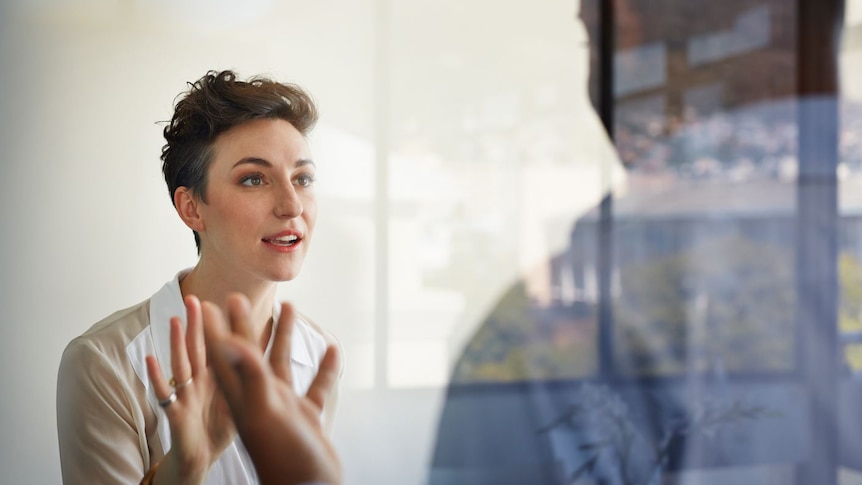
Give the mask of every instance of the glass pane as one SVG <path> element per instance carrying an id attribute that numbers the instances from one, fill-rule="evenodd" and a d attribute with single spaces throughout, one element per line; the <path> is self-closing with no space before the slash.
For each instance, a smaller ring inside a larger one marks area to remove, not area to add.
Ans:
<path id="1" fill-rule="evenodd" d="M 859 309 L 862 304 L 862 295 L 859 291 L 862 277 L 862 233 L 859 226 L 862 203 L 858 197 L 862 183 L 859 175 L 862 170 L 862 92 L 859 88 L 862 83 L 862 17 L 862 0 L 849 0 L 846 5 L 845 24 L 840 58 L 841 66 L 842 103 L 840 108 L 841 128 L 839 143 L 839 208 L 841 219 L 839 274 L 841 289 L 839 328 L 845 340 L 844 354 L 847 370 L 858 376 L 862 370 L 862 342 L 859 338 L 862 333 L 862 314 Z"/>
<path id="2" fill-rule="evenodd" d="M 600 189 L 585 212 L 569 212 L 570 236 L 560 250 L 549 252 L 542 274 L 523 271 L 489 310 L 456 364 L 444 404 L 432 461 L 432 483 L 752 483 L 829 483 L 805 479 L 847 460 L 827 442 L 841 440 L 845 450 L 853 450 L 851 432 L 833 433 L 838 415 L 842 427 L 858 421 L 837 411 L 852 409 L 854 387 L 832 388 L 818 396 L 816 381 L 835 382 L 834 355 L 823 355 L 834 332 L 836 291 L 828 284 L 834 264 L 835 208 L 829 209 L 835 157 L 829 157 L 830 106 L 835 107 L 835 91 L 814 91 L 819 95 L 800 99 L 801 80 L 799 59 L 818 51 L 828 69 L 830 52 L 807 37 L 801 48 L 798 13 L 802 1 L 590 0 L 578 7 L 589 38 L 589 94 L 596 111 L 609 115 L 617 161 L 601 164 L 592 183 Z M 806 16 L 806 26 L 828 38 L 835 16 Z M 858 244 L 844 218 L 842 248 Z M 855 281 L 854 267 L 841 256 L 842 278 Z M 599 43 L 612 28 L 613 50 Z M 855 315 L 847 288 L 844 313 Z M 811 12 L 823 14 L 823 3 L 810 3 Z M 542 298 L 539 281 L 548 281 L 547 298 Z M 602 14 L 613 4 L 613 25 Z M 606 66 L 613 79 L 601 77 Z"/>
<path id="3" fill-rule="evenodd" d="M 573 326 L 572 316 L 555 310 L 561 297 L 572 301 L 572 283 L 560 288 L 551 274 L 558 269 L 552 262 L 568 243 L 572 222 L 600 198 L 602 167 L 609 160 L 610 146 L 588 101 L 586 87 L 588 60 L 586 38 L 569 1 L 539 2 L 392 2 L 390 103 L 392 108 L 389 186 L 390 228 L 390 272 L 389 385 L 397 388 L 445 385 L 454 362 L 454 382 L 504 382 L 539 376 L 558 378 L 588 375 L 595 367 L 591 320 Z M 543 309 L 541 319 L 560 333 L 539 333 L 528 314 L 531 301 Z"/>
<path id="4" fill-rule="evenodd" d="M 797 143 L 795 64 L 795 2 L 663 2 L 659 8 L 648 2 L 627 2 L 619 11 L 615 75 L 615 141 L 629 173 L 625 192 L 613 202 L 614 247 L 609 277 L 612 281 L 615 372 L 627 375 L 674 375 L 693 372 L 717 375 L 785 371 L 794 369 L 795 304 L 795 227 Z M 692 9 L 705 10 L 694 16 Z"/>

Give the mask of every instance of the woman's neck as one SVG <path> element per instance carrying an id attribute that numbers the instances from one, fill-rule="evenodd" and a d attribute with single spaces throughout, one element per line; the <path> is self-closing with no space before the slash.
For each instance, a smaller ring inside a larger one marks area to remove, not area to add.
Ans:
<path id="1" fill-rule="evenodd" d="M 241 293 L 247 297 L 251 305 L 251 319 L 254 335 L 265 342 L 268 338 L 272 322 L 276 283 L 269 281 L 247 281 L 240 277 L 225 277 L 203 265 L 199 262 L 180 282 L 182 296 L 195 295 L 202 301 L 209 301 L 219 306 L 223 312 L 227 312 L 227 297 L 232 293 Z"/>

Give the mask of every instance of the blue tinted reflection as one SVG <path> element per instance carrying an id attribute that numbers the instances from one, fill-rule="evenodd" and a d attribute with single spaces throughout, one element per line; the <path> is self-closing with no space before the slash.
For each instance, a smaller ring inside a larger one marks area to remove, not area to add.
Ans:
<path id="1" fill-rule="evenodd" d="M 618 33 L 614 69 L 615 146 L 629 174 L 625 194 L 609 199 L 573 224 L 569 247 L 549 259 L 551 302 L 531 296 L 524 282 L 514 282 L 472 336 L 455 366 L 441 416 L 429 484 L 662 484 L 666 483 L 819 484 L 837 481 L 837 468 L 862 469 L 857 453 L 862 442 L 857 374 L 862 368 L 862 264 L 860 106 L 839 103 L 834 87 L 803 96 L 811 82 L 797 77 L 797 47 L 811 40 L 796 30 L 797 1 L 712 2 L 626 0 L 614 2 Z M 580 14 L 595 45 L 600 28 L 597 2 L 585 1 Z M 840 24 L 838 7 L 813 26 L 827 31 Z M 649 58 L 652 68 L 640 79 L 629 67 Z M 828 45 L 811 48 L 825 58 L 836 54 Z M 834 73 L 824 71 L 827 89 Z"/>

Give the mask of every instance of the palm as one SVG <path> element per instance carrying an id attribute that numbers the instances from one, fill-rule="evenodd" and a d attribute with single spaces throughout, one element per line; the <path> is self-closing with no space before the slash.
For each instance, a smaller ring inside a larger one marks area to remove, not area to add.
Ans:
<path id="1" fill-rule="evenodd" d="M 236 434 L 235 428 L 223 395 L 217 388 L 211 375 L 207 371 L 207 375 L 202 376 L 200 384 L 194 382 L 182 390 L 184 395 L 182 400 L 178 400 L 176 404 L 181 404 L 174 414 L 176 419 L 171 419 L 172 448 L 177 450 L 182 462 L 194 466 L 208 467 L 228 445 Z"/>
<path id="2" fill-rule="evenodd" d="M 218 388 L 211 371 L 206 365 L 206 351 L 203 337 L 200 301 L 190 296 L 186 299 L 187 327 L 183 333 L 181 321 L 177 318 L 171 319 L 171 369 L 173 377 L 179 382 L 173 390 L 167 382 L 154 358 L 147 357 L 148 370 L 157 395 L 161 401 L 175 392 L 176 400 L 163 407 L 170 423 L 171 439 L 169 456 L 176 480 L 191 483 L 202 481 L 210 467 L 234 438 L 236 430 L 223 394 Z"/>
<path id="3" fill-rule="evenodd" d="M 211 450 L 218 454 L 232 441 L 236 433 L 235 426 L 233 421 L 226 401 L 223 394 L 217 387 L 215 381 L 211 375 L 207 379 L 212 387 L 212 393 L 210 394 L 209 405 L 205 410 L 204 417 Z"/>
<path id="4" fill-rule="evenodd" d="M 226 353 L 213 353 L 213 370 L 236 418 L 236 425 L 257 471 L 261 484 L 308 483 L 341 483 L 340 463 L 332 446 L 323 433 L 320 417 L 327 395 L 332 391 L 338 375 L 338 354 L 335 347 L 329 347 L 320 364 L 319 372 L 309 387 L 305 396 L 299 396 L 294 392 L 290 362 L 291 338 L 293 323 L 293 311 L 291 305 L 283 304 L 269 359 L 265 359 L 259 347 L 252 345 L 247 337 L 248 329 L 243 319 L 232 318 L 229 326 L 221 314 L 215 312 L 207 322 L 206 335 L 209 345 L 221 343 L 222 350 L 227 343 L 232 350 L 230 358 Z M 285 459 L 285 450 L 290 450 L 290 459 Z"/>

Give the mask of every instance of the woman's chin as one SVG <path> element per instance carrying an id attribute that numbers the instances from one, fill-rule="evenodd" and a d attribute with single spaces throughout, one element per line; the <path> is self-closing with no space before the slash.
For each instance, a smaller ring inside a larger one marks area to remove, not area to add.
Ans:
<path id="1" fill-rule="evenodd" d="M 277 270 L 270 275 L 269 279 L 274 282 L 286 282 L 290 281 L 294 279 L 299 275 L 301 267 L 292 267 L 290 268 L 282 268 Z"/>

